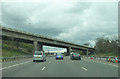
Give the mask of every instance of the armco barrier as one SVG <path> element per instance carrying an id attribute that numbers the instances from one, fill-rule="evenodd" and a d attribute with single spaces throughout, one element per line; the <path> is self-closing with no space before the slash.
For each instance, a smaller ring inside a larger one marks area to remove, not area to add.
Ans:
<path id="1" fill-rule="evenodd" d="M 29 56 L 19 56 L 7 57 L 0 57 L 0 60 L 4 61 L 2 62 L 13 60 L 23 59 L 28 58 L 32 58 L 34 56 L 31 55 Z"/>

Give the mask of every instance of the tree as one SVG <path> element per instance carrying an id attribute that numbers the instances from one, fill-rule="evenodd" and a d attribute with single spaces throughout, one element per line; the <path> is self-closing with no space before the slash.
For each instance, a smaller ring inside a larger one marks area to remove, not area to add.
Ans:
<path id="1" fill-rule="evenodd" d="M 100 54 L 99 53 L 107 54 L 110 53 L 108 54 L 112 53 L 112 55 L 117 55 L 118 51 L 118 40 L 114 39 L 111 39 L 107 37 L 106 38 L 104 37 L 99 37 L 101 38 L 97 38 L 96 41 L 96 47 L 95 45 L 96 49 L 96 53 Z"/>

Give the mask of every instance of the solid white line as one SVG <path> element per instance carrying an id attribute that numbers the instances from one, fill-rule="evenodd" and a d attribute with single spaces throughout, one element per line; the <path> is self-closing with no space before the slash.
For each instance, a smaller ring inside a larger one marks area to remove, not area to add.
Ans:
<path id="1" fill-rule="evenodd" d="M 110 64 L 98 62 L 96 61 L 91 61 L 93 62 L 103 64 L 112 66 L 116 67 L 120 67 L 119 66 Z M 90 61 L 89 59 L 88 61 Z"/>
<path id="2" fill-rule="evenodd" d="M 13 67 L 24 64 L 32 61 L 28 61 L 23 63 L 13 65 L 6 67 L 0 69 L 1 70 Z"/>
<path id="3" fill-rule="evenodd" d="M 110 64 L 104 63 L 93 61 L 94 62 L 102 64 L 108 65 L 116 67 L 120 67 L 119 66 Z"/>
<path id="4" fill-rule="evenodd" d="M 107 65 L 109 65 L 117 67 L 120 67 L 115 65 L 110 64 Z"/>
<path id="5" fill-rule="evenodd" d="M 85 71 L 88 71 L 86 68 L 82 67 Z"/>
<path id="6" fill-rule="evenodd" d="M 5 68 L 1 68 L 0 70 L 5 69 L 8 67 L 3 67 Z"/>
<path id="7" fill-rule="evenodd" d="M 44 67 L 40 70 L 42 71 L 46 68 Z"/>

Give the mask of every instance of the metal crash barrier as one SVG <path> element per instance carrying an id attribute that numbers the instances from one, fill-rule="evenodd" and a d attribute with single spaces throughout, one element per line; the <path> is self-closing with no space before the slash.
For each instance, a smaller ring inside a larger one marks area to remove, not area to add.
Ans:
<path id="1" fill-rule="evenodd" d="M 31 55 L 29 56 L 18 56 L 6 57 L 0 57 L 0 59 L 2 62 L 14 60 L 24 59 L 28 58 L 32 58 L 34 56 Z"/>

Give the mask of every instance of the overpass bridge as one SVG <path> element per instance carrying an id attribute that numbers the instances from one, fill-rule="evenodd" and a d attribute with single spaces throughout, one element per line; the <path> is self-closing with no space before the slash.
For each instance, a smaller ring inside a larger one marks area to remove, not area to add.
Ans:
<path id="1" fill-rule="evenodd" d="M 2 37 L 2 39 L 7 39 L 5 38 L 9 39 L 16 40 L 19 42 L 20 41 L 27 43 L 30 43 L 34 45 L 34 50 L 43 50 L 43 45 L 50 46 L 58 47 L 62 48 L 66 48 L 67 50 L 67 55 L 69 55 L 73 48 L 73 50 L 82 50 L 87 52 L 90 51 L 94 51 L 95 49 L 94 48 L 82 45 L 76 44 L 69 42 L 53 38 L 47 37 L 37 34 L 35 34 L 27 32 L 16 30 L 17 29 L 8 28 L 0 26 L 1 30 L 2 28 L 2 33 L 0 33 L 0 34 Z"/>

